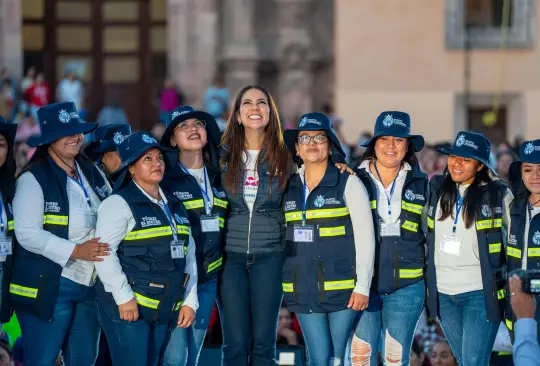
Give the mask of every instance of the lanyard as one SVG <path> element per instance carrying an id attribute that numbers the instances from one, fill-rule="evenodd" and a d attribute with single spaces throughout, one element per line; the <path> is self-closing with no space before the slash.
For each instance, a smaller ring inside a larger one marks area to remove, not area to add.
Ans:
<path id="1" fill-rule="evenodd" d="M 459 220 L 459 215 L 463 205 L 463 198 L 459 192 L 459 187 L 458 190 L 458 196 L 456 200 L 455 207 L 456 205 L 456 213 L 453 226 L 452 232 L 455 233 L 456 233 L 456 227 Z"/>
<path id="2" fill-rule="evenodd" d="M 302 225 L 305 226 L 306 216 L 306 189 L 307 191 L 306 180 L 306 179 L 304 174 L 303 191 L 302 210 Z"/>
<path id="3" fill-rule="evenodd" d="M 204 181 L 204 190 L 201 186 L 198 182 L 197 182 L 203 196 L 207 204 L 207 206 L 211 211 L 212 205 L 212 203 L 208 194 L 208 190 L 207 175 L 206 167 L 204 165 L 203 169 Z M 182 163 L 179 163 L 179 165 L 184 172 L 189 175 L 192 175 L 183 165 Z"/>
<path id="4" fill-rule="evenodd" d="M 0 197 L 0 233 L 3 233 L 5 228 L 4 226 L 3 215 L 3 209 L 4 211 L 3 203 Z"/>
<path id="5" fill-rule="evenodd" d="M 73 179 L 75 178 L 69 177 L 69 178 L 76 183 L 81 187 L 84 193 L 86 201 L 89 207 L 92 207 L 90 198 L 89 197 L 88 193 L 83 184 L 82 176 L 81 175 L 77 165 L 76 164 L 77 175 L 78 179 Z"/>
<path id="6" fill-rule="evenodd" d="M 529 226 L 532 221 L 533 217 L 532 215 L 533 209 L 533 205 L 531 205 L 529 200 L 527 200 L 527 207 L 529 215 Z M 534 204 L 538 203 L 540 201 L 536 201 Z"/>
<path id="7" fill-rule="evenodd" d="M 173 237 L 175 242 L 179 241 L 178 240 L 178 235 L 177 228 L 170 211 L 167 204 L 163 201 L 159 202 L 161 206 L 161 202 L 163 202 L 163 207 L 166 215 L 171 227 Z"/>
<path id="8" fill-rule="evenodd" d="M 388 217 L 390 220 L 392 214 L 391 207 L 391 199 L 393 195 L 396 181 L 399 175 L 399 170 L 398 173 L 394 179 L 392 183 L 392 184 L 389 196 L 384 188 L 384 192 L 387 198 L 388 206 Z M 380 182 L 383 183 L 383 182 L 375 162 L 374 163 L 374 167 Z"/>

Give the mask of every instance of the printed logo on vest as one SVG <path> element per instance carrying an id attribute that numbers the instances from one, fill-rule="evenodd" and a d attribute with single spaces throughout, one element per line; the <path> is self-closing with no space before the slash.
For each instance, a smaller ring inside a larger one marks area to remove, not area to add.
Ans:
<path id="1" fill-rule="evenodd" d="M 141 225 L 142 227 L 155 226 L 162 225 L 161 221 L 156 217 L 150 217 L 146 216 L 142 218 Z"/>
<path id="2" fill-rule="evenodd" d="M 532 237 L 532 242 L 536 245 L 540 245 L 540 231 L 536 231 L 538 232 L 535 232 L 533 238 Z"/>
<path id="3" fill-rule="evenodd" d="M 9 202 L 8 205 L 8 209 L 11 214 L 13 214 L 13 211 L 12 206 Z"/>
<path id="4" fill-rule="evenodd" d="M 485 203 L 482 207 L 481 212 L 484 217 L 490 217 L 492 212 L 491 211 L 490 206 L 486 204 Z"/>
<path id="5" fill-rule="evenodd" d="M 226 193 L 223 191 L 219 191 L 215 188 L 213 188 L 214 195 L 217 197 L 222 198 L 226 198 Z"/>
<path id="6" fill-rule="evenodd" d="M 60 212 L 60 207 L 58 202 L 45 202 L 45 212 L 57 213 Z"/>
<path id="7" fill-rule="evenodd" d="M 106 198 L 106 196 L 107 186 L 105 185 L 102 187 L 95 187 L 95 190 L 102 199 Z"/>
<path id="8" fill-rule="evenodd" d="M 508 244 L 513 245 L 517 245 L 517 240 L 515 236 L 516 235 L 511 234 L 508 241 Z"/>
<path id="9" fill-rule="evenodd" d="M 183 200 L 193 199 L 193 195 L 189 192 L 180 192 L 176 191 L 173 193 L 178 199 Z"/>
<path id="10" fill-rule="evenodd" d="M 428 216 L 430 216 L 430 218 L 433 214 L 433 206 L 430 206 L 428 212 Z"/>
<path id="11" fill-rule="evenodd" d="M 340 205 L 341 203 L 340 201 L 335 198 L 328 198 L 325 200 L 325 204 L 328 205 Z"/>
<path id="12" fill-rule="evenodd" d="M 407 190 L 405 193 L 405 198 L 410 201 L 411 201 L 415 200 L 416 196 L 412 191 L 413 190 Z"/>
<path id="13" fill-rule="evenodd" d="M 296 206 L 296 201 L 288 201 L 286 202 L 285 203 L 284 210 L 287 211 L 291 211 L 296 210 L 297 204 Z"/>
<path id="14" fill-rule="evenodd" d="M 181 217 L 176 213 L 175 212 L 174 217 L 175 219 L 178 224 L 184 224 L 189 223 L 189 220 L 187 218 Z"/>
<path id="15" fill-rule="evenodd" d="M 325 199 L 324 196 L 320 195 L 318 196 L 317 196 L 314 202 L 314 205 L 319 208 L 323 207 L 325 203 Z"/>
<path id="16" fill-rule="evenodd" d="M 502 207 L 498 206 L 499 207 L 494 207 L 493 211 L 494 211 L 495 214 L 502 214 Z"/>

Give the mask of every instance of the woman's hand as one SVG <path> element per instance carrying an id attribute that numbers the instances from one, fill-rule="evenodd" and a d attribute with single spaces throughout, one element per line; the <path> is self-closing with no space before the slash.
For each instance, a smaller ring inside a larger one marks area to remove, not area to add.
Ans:
<path id="1" fill-rule="evenodd" d="M 358 293 L 353 292 L 351 295 L 349 302 L 347 307 L 352 309 L 356 311 L 364 310 L 368 307 L 369 301 L 369 297 Z"/>
<path id="2" fill-rule="evenodd" d="M 193 323 L 195 319 L 195 311 L 190 307 L 186 305 L 185 305 L 181 307 L 180 312 L 178 318 L 178 323 L 177 323 L 179 328 L 186 328 L 190 327 Z"/>
<path id="3" fill-rule="evenodd" d="M 109 256 L 110 248 L 109 244 L 99 242 L 100 238 L 98 237 L 89 240 L 80 245 L 76 245 L 73 252 L 71 256 L 72 259 L 78 259 L 90 261 L 103 261 L 103 258 L 98 257 L 105 256 Z"/>
<path id="4" fill-rule="evenodd" d="M 119 311 L 121 319 L 129 322 L 133 322 L 137 320 L 139 315 L 138 308 L 138 306 L 135 298 L 132 298 L 131 300 L 126 303 L 119 305 L 118 306 Z"/>
<path id="5" fill-rule="evenodd" d="M 341 173 L 344 173 L 346 171 L 350 174 L 356 176 L 356 174 L 348 165 L 341 163 L 335 163 L 335 166 L 339 169 Z"/>

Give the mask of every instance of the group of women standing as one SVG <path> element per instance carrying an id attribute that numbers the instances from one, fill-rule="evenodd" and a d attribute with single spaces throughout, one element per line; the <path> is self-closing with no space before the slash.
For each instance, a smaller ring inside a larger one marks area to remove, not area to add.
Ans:
<path id="1" fill-rule="evenodd" d="M 540 158 L 540 140 L 526 142 L 521 148 L 521 160 L 510 167 L 511 189 L 497 177 L 489 163 L 490 141 L 481 134 L 460 131 L 451 149 L 439 151 L 449 156 L 446 172 L 429 180 L 419 166 L 415 154 L 423 149 L 424 138 L 412 134 L 409 114 L 397 111 L 381 112 L 361 164 L 353 170 L 343 164 L 345 155 L 328 117 L 318 112 L 302 115 L 297 128 L 283 132 L 277 108 L 270 94 L 260 86 L 248 86 L 239 92 L 223 137 L 211 115 L 185 105 L 169 113 L 161 142 L 143 131 L 131 134 L 128 126 L 103 126 L 81 122 L 72 102 L 49 105 L 38 111 L 41 133 L 28 142 L 38 150 L 15 180 L 13 154 L 14 128 L 0 122 L 0 185 L 2 201 L 2 320 L 6 321 L 15 310 L 22 328 L 25 364 L 52 365 L 61 350 L 67 365 L 94 365 L 100 333 L 105 336 L 114 365 L 196 365 L 214 302 L 218 303 L 223 328 L 223 365 L 275 365 L 277 319 L 282 301 L 297 314 L 304 335 L 309 365 L 344 365 L 349 359 L 361 365 L 376 365 L 379 349 L 385 365 L 408 365 L 414 330 L 427 300 L 430 316 L 438 318 L 459 365 L 487 365 L 500 321 L 512 329 L 513 317 L 508 305 L 506 268 L 538 268 L 540 238 Z M 93 143 L 81 154 L 82 135 L 93 132 Z"/>

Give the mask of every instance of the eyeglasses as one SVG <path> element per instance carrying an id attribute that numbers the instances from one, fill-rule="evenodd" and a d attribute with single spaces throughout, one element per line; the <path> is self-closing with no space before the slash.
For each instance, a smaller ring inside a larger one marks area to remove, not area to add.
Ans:
<path id="1" fill-rule="evenodd" d="M 312 137 L 308 135 L 302 135 L 298 136 L 298 142 L 303 145 L 309 145 L 312 141 L 317 145 L 326 143 L 328 141 L 328 137 L 324 134 L 321 133 L 316 135 Z"/>
<path id="2" fill-rule="evenodd" d="M 188 131 L 194 127 L 194 128 L 199 129 L 204 129 L 206 126 L 206 122 L 202 120 L 196 120 L 191 123 L 187 122 L 182 122 L 178 124 L 176 128 L 177 128 L 183 131 Z"/>

